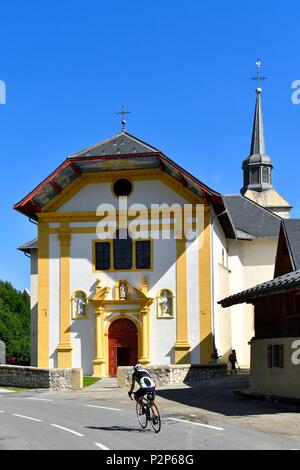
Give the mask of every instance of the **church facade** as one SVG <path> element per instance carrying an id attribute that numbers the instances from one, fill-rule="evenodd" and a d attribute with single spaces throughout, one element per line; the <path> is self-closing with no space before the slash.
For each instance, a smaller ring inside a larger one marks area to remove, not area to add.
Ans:
<path id="1" fill-rule="evenodd" d="M 16 205 L 16 209 L 37 223 L 38 238 L 19 248 L 31 256 L 32 349 L 31 364 L 41 367 L 82 367 L 85 375 L 114 376 L 119 365 L 131 365 L 137 361 L 144 364 L 208 363 L 218 355 L 224 358 L 233 346 L 240 354 L 240 364 L 249 365 L 250 350 L 248 343 L 253 335 L 253 314 L 250 309 L 246 316 L 237 309 L 250 306 L 235 306 L 224 311 L 217 303 L 221 298 L 272 278 L 281 218 L 277 209 L 266 207 L 249 197 L 250 192 L 275 191 L 270 179 L 267 186 L 257 186 L 260 177 L 267 178 L 262 166 L 267 166 L 271 178 L 272 162 L 264 160 L 261 97 L 258 93 L 251 150 L 255 149 L 244 166 L 244 172 L 249 171 L 250 179 L 246 177 L 242 195 L 221 196 L 178 165 L 160 151 L 123 130 L 117 135 L 68 158 L 34 190 Z M 254 179 L 252 155 L 257 155 L 254 166 L 260 170 Z M 282 213 L 288 214 L 290 207 L 287 203 Z"/>
<path id="2" fill-rule="evenodd" d="M 189 363 L 209 362 L 212 350 L 211 247 L 215 236 L 218 240 L 218 244 L 226 249 L 226 238 L 236 237 L 221 195 L 205 186 L 157 150 L 123 131 L 113 138 L 68 159 L 46 180 L 16 207 L 38 221 L 38 247 L 31 246 L 32 274 L 37 289 L 32 288 L 33 313 L 32 324 L 32 363 L 42 367 L 82 367 L 85 374 L 116 375 L 116 366 L 132 364 L 138 361 L 144 364 Z M 185 235 L 174 237 L 176 219 L 173 212 L 169 212 L 164 208 L 183 209 L 185 205 L 191 208 L 190 219 L 201 218 L 202 230 L 196 238 L 189 240 Z M 115 211 L 116 220 L 109 219 L 113 236 L 103 240 L 98 237 L 98 232 L 106 217 L 111 217 Z M 126 198 L 128 205 L 128 230 L 120 220 L 122 211 L 119 203 Z M 129 232 L 142 206 L 144 212 L 139 216 L 140 236 L 134 239 Z M 219 233 L 211 231 L 211 216 L 218 218 Z M 202 208 L 198 216 L 194 211 L 197 204 Z M 149 212 L 154 206 L 158 212 L 150 217 Z M 98 207 L 104 204 L 103 213 Z"/>

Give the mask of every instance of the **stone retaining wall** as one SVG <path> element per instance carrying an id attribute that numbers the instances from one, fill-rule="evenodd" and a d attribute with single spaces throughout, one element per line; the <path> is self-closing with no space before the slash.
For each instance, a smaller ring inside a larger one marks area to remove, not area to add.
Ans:
<path id="1" fill-rule="evenodd" d="M 82 369 L 46 369 L 31 367 L 12 366 L 0 365 L 0 386 L 12 387 L 29 388 L 34 389 L 43 388 L 56 391 L 63 390 L 71 390 L 83 388 L 82 381 Z"/>
<path id="2" fill-rule="evenodd" d="M 208 380 L 213 378 L 226 376 L 227 372 L 227 364 L 222 364 L 194 365 L 153 365 L 145 366 L 156 384 L 157 387 L 173 384 L 178 384 L 182 383 L 189 384 L 196 382 Z M 117 378 L 119 387 L 125 387 L 130 385 L 132 374 L 132 367 L 118 367 Z"/>

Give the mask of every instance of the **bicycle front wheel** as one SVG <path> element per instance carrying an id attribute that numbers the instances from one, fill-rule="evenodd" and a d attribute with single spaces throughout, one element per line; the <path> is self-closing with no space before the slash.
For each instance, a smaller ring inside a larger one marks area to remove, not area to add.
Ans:
<path id="1" fill-rule="evenodd" d="M 141 427 L 144 429 L 147 427 L 147 414 L 146 410 L 142 409 L 144 408 L 142 405 L 138 404 L 136 406 L 136 412 L 137 418 Z"/>
<path id="2" fill-rule="evenodd" d="M 150 419 L 153 430 L 154 428 L 155 433 L 159 433 L 161 429 L 161 419 L 157 406 L 154 404 L 152 404 L 150 408 Z"/>

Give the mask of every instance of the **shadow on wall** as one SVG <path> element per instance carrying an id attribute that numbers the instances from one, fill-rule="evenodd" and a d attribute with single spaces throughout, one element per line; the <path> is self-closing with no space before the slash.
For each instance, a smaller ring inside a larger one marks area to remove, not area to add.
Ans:
<path id="1" fill-rule="evenodd" d="M 211 334 L 207 337 L 188 352 L 183 355 L 178 364 L 207 364 L 212 363 L 212 352 L 213 338 Z M 176 364 L 175 357 L 175 346 L 165 355 L 170 358 L 170 364 Z"/>

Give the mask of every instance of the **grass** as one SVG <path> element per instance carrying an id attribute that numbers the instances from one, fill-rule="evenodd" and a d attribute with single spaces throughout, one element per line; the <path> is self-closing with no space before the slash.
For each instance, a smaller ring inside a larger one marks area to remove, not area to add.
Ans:
<path id="1" fill-rule="evenodd" d="M 85 376 L 83 378 L 83 384 L 84 388 L 87 387 L 88 387 L 96 383 L 101 379 L 97 377 Z"/>

